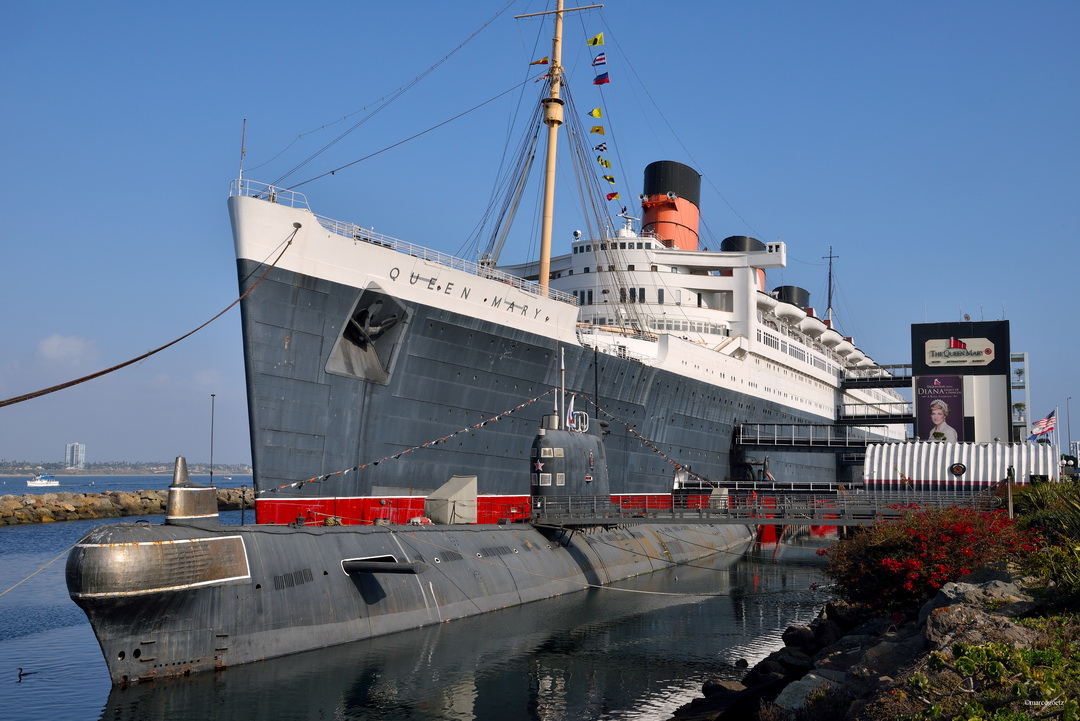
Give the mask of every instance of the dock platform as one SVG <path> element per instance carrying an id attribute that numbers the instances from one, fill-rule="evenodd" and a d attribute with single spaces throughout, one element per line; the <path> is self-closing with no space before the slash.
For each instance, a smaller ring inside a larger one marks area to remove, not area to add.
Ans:
<path id="1" fill-rule="evenodd" d="M 915 507 L 960 507 L 984 511 L 999 507 L 999 499 L 989 491 L 968 493 L 868 493 L 790 494 L 756 493 L 720 496 L 673 496 L 669 507 L 654 507 L 626 502 L 616 503 L 605 497 L 577 496 L 542 496 L 533 498 L 531 522 L 536 525 L 571 527 L 665 523 L 707 524 L 856 526 L 871 525 L 878 521 L 899 518 L 905 510 Z"/>

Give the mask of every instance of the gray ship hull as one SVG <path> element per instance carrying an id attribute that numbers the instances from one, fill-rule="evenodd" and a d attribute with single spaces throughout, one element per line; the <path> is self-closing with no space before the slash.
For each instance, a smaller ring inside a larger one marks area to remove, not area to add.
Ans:
<path id="1" fill-rule="evenodd" d="M 740 422 L 803 423 L 823 420 L 786 406 L 640 362 L 482 320 L 439 307 L 401 300 L 375 287 L 361 289 L 274 268 L 242 305 L 254 469 L 258 489 L 276 489 L 274 497 L 348 497 L 400 493 L 425 494 L 458 473 L 476 474 L 481 494 L 529 495 L 528 454 L 532 436 L 543 415 L 552 411 L 561 351 L 565 354 L 566 388 L 594 400 L 602 410 L 584 409 L 608 423 L 606 443 L 613 493 L 670 493 L 676 463 L 715 483 L 746 476 L 732 448 L 733 429 Z M 333 370 L 333 356 L 343 341 L 350 317 L 373 303 L 395 307 L 404 327 L 382 350 L 389 372 L 377 379 Z M 770 456 L 770 468 L 777 479 L 830 483 L 838 477 L 833 454 L 778 453 Z M 262 270 L 256 263 L 239 261 L 239 275 L 246 290 Z M 292 483 L 317 478 L 294 489 Z M 497 415 L 500 420 L 474 428 Z"/>
<path id="2" fill-rule="evenodd" d="M 68 558 L 67 577 L 70 596 L 86 613 L 97 636 L 114 683 L 121 684 L 211 670 L 383 635 L 577 591 L 724 551 L 742 554 L 752 539 L 745 525 L 641 525 L 631 528 L 595 528 L 578 533 L 542 532 L 530 526 L 324 527 L 252 526 L 199 528 L 182 525 L 124 524 L 99 528 L 82 540 Z"/>

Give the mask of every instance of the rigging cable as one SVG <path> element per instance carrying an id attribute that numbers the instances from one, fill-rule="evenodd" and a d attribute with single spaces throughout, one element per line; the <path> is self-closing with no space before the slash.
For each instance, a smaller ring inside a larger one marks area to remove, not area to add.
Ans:
<path id="1" fill-rule="evenodd" d="M 514 0 L 509 1 L 489 19 L 453 50 L 429 68 L 389 95 L 383 97 L 384 102 L 374 110 L 307 158 L 278 178 L 272 185 L 278 185 L 286 178 L 303 167 L 340 141 L 394 102 L 464 47 L 509 8 L 513 4 Z M 342 119 L 361 111 L 356 111 Z"/>
<path id="2" fill-rule="evenodd" d="M 4 407 L 49 394 L 61 390 L 95 379 L 126 367 L 147 358 L 176 344 L 201 330 L 219 318 L 236 305 L 255 289 L 276 265 L 287 250 L 300 227 L 300 223 L 295 223 L 293 232 L 283 241 L 284 247 L 273 263 L 269 265 L 257 281 L 228 306 L 207 321 L 185 334 L 157 348 L 147 352 L 137 357 L 98 372 L 54 386 L 19 396 L 0 401 L 0 407 Z"/>
<path id="3" fill-rule="evenodd" d="M 532 79 L 517 84 L 505 91 L 448 119 L 415 134 L 358 159 L 300 182 L 288 187 L 291 190 L 345 169 L 395 148 L 433 131 L 483 107 L 526 84 Z"/>

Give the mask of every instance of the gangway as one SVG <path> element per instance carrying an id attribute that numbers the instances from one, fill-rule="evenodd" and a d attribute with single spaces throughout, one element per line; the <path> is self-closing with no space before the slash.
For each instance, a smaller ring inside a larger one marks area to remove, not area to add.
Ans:
<path id="1" fill-rule="evenodd" d="M 848 403 L 841 405 L 837 418 L 837 423 L 863 425 L 869 422 L 899 424 L 909 424 L 914 423 L 914 416 L 913 403 L 909 401 L 896 401 L 894 402 Z"/>
<path id="2" fill-rule="evenodd" d="M 912 364 L 892 364 L 861 368 L 851 368 L 845 369 L 842 383 L 842 389 L 891 388 L 912 387 Z"/>
<path id="3" fill-rule="evenodd" d="M 889 437 L 887 426 L 876 424 L 799 424 L 743 423 L 736 427 L 734 442 L 736 446 L 752 447 L 758 450 L 787 451 L 812 451 L 838 453 L 865 450 L 868 444 L 887 442 Z"/>
<path id="4" fill-rule="evenodd" d="M 650 497 L 647 501 L 641 497 L 569 496 L 533 496 L 530 522 L 535 525 L 571 528 L 591 526 L 631 525 L 648 523 L 778 525 L 862 526 L 900 517 L 907 510 L 917 507 L 960 507 L 984 511 L 998 507 L 1000 500 L 992 491 L 940 493 L 906 492 L 807 494 L 778 494 L 760 493 Z"/>

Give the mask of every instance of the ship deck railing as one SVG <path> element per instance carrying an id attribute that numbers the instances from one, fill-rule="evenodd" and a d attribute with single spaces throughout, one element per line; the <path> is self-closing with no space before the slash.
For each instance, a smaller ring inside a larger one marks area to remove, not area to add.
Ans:
<path id="1" fill-rule="evenodd" d="M 912 422 L 914 417 L 914 404 L 910 401 L 897 401 L 858 403 L 849 402 L 841 405 L 838 414 L 838 421 L 849 422 L 860 420 L 881 420 L 888 419 L 900 422 Z"/>
<path id="2" fill-rule="evenodd" d="M 614 502 L 606 496 L 537 496 L 532 499 L 531 523 L 540 526 L 570 527 L 628 525 L 650 523 L 843 526 L 866 525 L 901 518 L 904 513 L 914 509 L 958 507 L 984 511 L 1000 506 L 1000 500 L 991 491 L 965 492 L 870 492 L 815 494 L 800 493 L 786 494 L 759 492 L 693 496 L 671 496 L 671 504 L 622 502 Z"/>
<path id="3" fill-rule="evenodd" d="M 474 261 L 467 260 L 422 246 L 388 236 L 354 224 L 337 220 L 313 213 L 322 227 L 336 235 L 355 241 L 365 242 L 391 249 L 404 254 L 477 276 L 505 283 L 521 290 L 538 296 L 542 294 L 539 284 Z M 255 198 L 296 208 L 311 210 L 306 197 L 301 193 L 255 181 L 245 179 L 234 181 L 229 194 Z M 575 295 L 548 287 L 545 297 L 576 306 L 578 301 Z"/>
<path id="4" fill-rule="evenodd" d="M 814 424 L 742 423 L 737 428 L 736 444 L 747 446 L 757 446 L 801 448 L 820 447 L 824 449 L 849 448 L 865 448 L 868 443 L 877 442 L 886 442 L 889 438 L 888 427 L 880 424 L 868 425 Z"/>
<path id="5" fill-rule="evenodd" d="M 845 389 L 866 388 L 887 388 L 910 387 L 912 380 L 912 364 L 884 364 L 868 367 L 848 367 L 843 370 L 842 385 Z"/>

